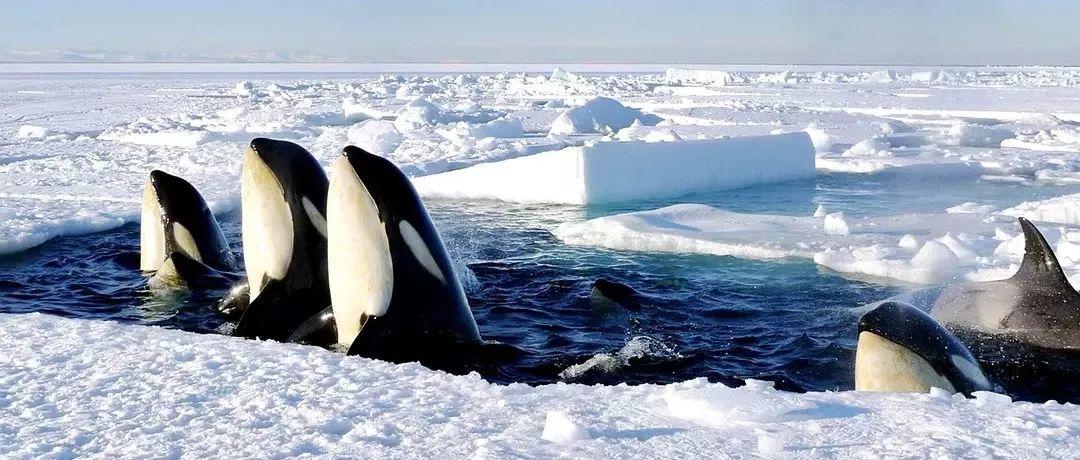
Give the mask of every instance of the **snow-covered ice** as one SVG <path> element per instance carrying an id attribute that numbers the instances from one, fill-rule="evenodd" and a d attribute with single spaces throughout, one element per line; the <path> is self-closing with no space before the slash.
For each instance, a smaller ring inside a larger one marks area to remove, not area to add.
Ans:
<path id="1" fill-rule="evenodd" d="M 108 74 L 80 79 L 14 75 L 0 82 L 0 170 L 6 226 L 0 227 L 0 246 L 10 253 L 55 236 L 106 228 L 134 216 L 138 188 L 150 168 L 158 167 L 189 179 L 222 211 L 236 205 L 238 153 L 251 137 L 268 136 L 298 141 L 326 161 L 347 143 L 359 144 L 395 161 L 410 175 L 421 176 L 584 145 L 608 136 L 616 140 L 671 144 L 798 131 L 809 133 L 817 153 L 817 170 L 850 174 L 897 174 L 930 180 L 983 179 L 1034 185 L 1080 185 L 1080 160 L 1068 153 L 1080 150 L 1080 105 L 1071 97 L 1080 78 L 1080 70 L 1069 68 L 909 68 L 764 66 L 686 67 L 569 66 L 536 74 L 493 73 L 418 75 L 368 75 L 352 79 L 328 79 L 311 72 L 290 80 L 265 80 L 256 73 L 138 79 L 118 80 Z M 194 65 L 185 70 L 170 64 L 51 65 L 50 72 L 258 71 L 259 65 Z M 417 66 L 343 66 L 339 69 L 409 69 Z M 42 72 L 31 64 L 4 67 L 15 72 Z M 597 69 L 654 72 L 595 75 Z M 325 66 L 300 65 L 298 71 L 339 70 Z M 469 66 L 445 65 L 438 69 L 465 71 Z M 475 65 L 486 73 L 502 67 Z M 669 189 L 693 188 L 673 183 Z"/>
<path id="2" fill-rule="evenodd" d="M 578 204 L 601 203 L 678 196 L 697 191 L 724 190 L 754 185 L 812 178 L 815 174 L 812 146 L 807 135 L 801 132 L 781 135 L 669 142 L 630 141 L 591 142 L 585 145 L 526 157 L 478 165 L 460 170 L 418 178 L 413 182 L 423 196 L 447 198 L 482 198 L 521 202 L 540 202 Z"/>
<path id="3" fill-rule="evenodd" d="M 986 457 L 1073 458 L 1080 447 L 1080 419 L 1073 404 L 1012 402 L 1003 395 L 979 394 L 974 400 L 957 396 L 850 392 L 790 393 L 774 390 L 769 382 L 749 381 L 737 389 L 699 379 L 671 385 L 616 386 L 489 384 L 476 375 L 454 376 L 410 364 L 397 365 L 342 355 L 314 347 L 247 340 L 99 321 L 74 320 L 38 314 L 0 315 L 0 383 L 0 450 L 13 457 L 237 457 L 282 458 L 308 455 L 382 458 L 631 457 L 651 458 L 770 455 L 847 458 L 918 457 Z"/>
<path id="4" fill-rule="evenodd" d="M 1005 278 L 1015 271 L 1023 253 L 1023 237 L 1014 219 L 1005 212 L 945 212 L 934 214 L 903 214 L 887 216 L 847 218 L 840 212 L 816 216 L 795 216 L 737 213 L 699 204 L 680 204 L 654 210 L 633 212 L 562 224 L 553 233 L 566 243 L 624 250 L 706 254 L 754 259 L 805 258 L 838 272 L 913 283 L 932 284 L 958 279 L 980 280 Z M 1051 228 L 1042 229 L 1045 236 L 1064 253 L 1072 253 L 1073 240 L 1080 240 L 1080 230 Z M 1063 257 L 1062 266 L 1074 281 L 1080 280 L 1080 266 Z"/>

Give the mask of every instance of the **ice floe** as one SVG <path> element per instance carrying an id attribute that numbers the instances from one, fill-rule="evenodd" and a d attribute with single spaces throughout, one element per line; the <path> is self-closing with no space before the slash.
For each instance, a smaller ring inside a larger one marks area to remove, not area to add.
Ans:
<path id="1" fill-rule="evenodd" d="M 839 211 L 819 217 L 737 213 L 699 204 L 680 204 L 653 210 L 628 213 L 562 224 L 553 233 L 568 244 L 596 246 L 619 250 L 683 253 L 697 253 L 755 259 L 804 258 L 837 272 L 912 283 L 933 284 L 959 279 L 981 280 L 1007 277 L 1014 271 L 1023 253 L 1023 239 L 1012 216 L 992 213 L 961 212 L 846 218 Z M 1072 253 L 1072 241 L 1080 236 L 1080 232 L 1051 228 L 1042 229 L 1049 240 L 1058 242 L 1067 253 Z M 1072 277 L 1080 274 L 1080 266 L 1063 262 L 1063 266 Z"/>
<path id="2" fill-rule="evenodd" d="M 631 141 L 627 142 L 592 142 L 586 145 L 498 162 L 481 164 L 469 168 L 414 179 L 414 184 L 423 196 L 448 198 L 493 199 L 518 202 L 543 202 L 577 204 L 615 202 L 637 199 L 671 197 L 696 191 L 723 190 L 758 184 L 813 178 L 814 173 L 812 145 L 804 132 L 771 136 L 668 142 Z"/>

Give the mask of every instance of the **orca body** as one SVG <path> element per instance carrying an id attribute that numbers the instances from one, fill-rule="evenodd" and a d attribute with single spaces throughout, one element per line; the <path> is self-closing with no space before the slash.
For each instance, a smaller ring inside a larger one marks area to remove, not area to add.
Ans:
<path id="1" fill-rule="evenodd" d="M 970 332 L 1003 336 L 1018 342 L 1049 349 L 1080 349 L 1080 294 L 1071 286 L 1051 248 L 1036 227 L 1023 217 L 1019 221 L 1025 237 L 1025 254 L 1017 273 L 1006 280 L 963 283 L 946 287 L 929 308 L 930 315 L 951 330 L 965 334 Z"/>
<path id="2" fill-rule="evenodd" d="M 590 299 L 593 304 L 600 305 L 617 305 L 630 310 L 635 310 L 640 309 L 642 305 L 648 302 L 647 296 L 628 285 L 604 278 L 599 278 L 593 284 L 590 294 Z"/>
<path id="3" fill-rule="evenodd" d="M 144 187 L 140 227 L 140 270 L 151 273 L 150 284 L 156 287 L 180 287 L 226 286 L 238 279 L 236 261 L 216 219 L 209 209 L 204 199 L 194 187 L 184 179 L 155 169 Z"/>
<path id="4" fill-rule="evenodd" d="M 943 326 L 924 312 L 908 304 L 888 300 L 864 314 L 859 321 L 859 332 L 855 366 L 855 389 L 863 391 L 916 392 L 924 393 L 935 387 L 968 395 L 975 391 L 991 391 L 995 390 L 977 361 L 963 344 Z"/>
<path id="5" fill-rule="evenodd" d="M 301 323 L 328 306 L 330 302 L 327 267 L 326 204 L 328 180 L 318 161 L 305 149 L 291 142 L 259 138 L 252 141 L 244 156 L 241 185 L 243 254 L 247 273 L 247 306 L 238 305 L 244 298 L 244 286 L 238 286 L 218 307 L 224 310 L 243 309 L 241 318 L 233 334 L 237 336 L 284 341 Z"/>
<path id="6" fill-rule="evenodd" d="M 347 347 L 349 354 L 400 362 L 416 360 L 459 345 L 480 344 L 481 338 L 461 284 L 454 270 L 444 245 L 421 200 L 408 178 L 390 161 L 349 145 L 334 164 L 327 202 L 329 284 L 338 346 Z"/>

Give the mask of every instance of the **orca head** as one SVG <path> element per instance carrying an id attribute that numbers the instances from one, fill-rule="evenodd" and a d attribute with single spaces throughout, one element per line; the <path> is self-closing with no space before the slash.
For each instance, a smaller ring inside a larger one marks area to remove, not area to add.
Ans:
<path id="1" fill-rule="evenodd" d="M 631 309 L 639 307 L 644 296 L 632 287 L 622 283 L 604 278 L 600 278 L 594 281 L 590 294 L 590 298 L 594 303 L 601 304 L 610 304 L 621 305 Z"/>
<path id="2" fill-rule="evenodd" d="M 384 316 L 388 311 L 394 291 L 395 273 L 414 268 L 424 277 L 453 289 L 461 290 L 440 238 L 410 180 L 391 161 L 349 145 L 333 166 L 327 214 L 331 298 L 337 323 L 340 344 L 347 345 L 352 342 L 366 318 Z"/>
<path id="3" fill-rule="evenodd" d="M 326 228 L 325 215 L 328 178 L 317 160 L 306 150 L 294 143 L 262 138 L 253 139 L 244 155 L 241 183 L 242 219 L 242 236 L 245 262 L 250 289 L 250 297 L 253 301 L 267 281 L 283 279 L 300 249 L 325 247 Z M 312 272 L 325 271 L 324 267 L 304 267 Z M 310 273 L 303 276 L 314 277 L 319 275 Z"/>
<path id="4" fill-rule="evenodd" d="M 158 170 L 152 170 L 143 192 L 140 235 L 140 270 L 155 271 L 161 268 L 170 254 L 177 253 L 217 270 L 230 271 L 236 268 L 235 260 L 225 240 L 224 234 L 200 193 L 187 180 Z"/>
<path id="5" fill-rule="evenodd" d="M 923 311 L 905 303 L 888 301 L 865 313 L 859 320 L 859 333 L 855 366 L 855 389 L 861 391 L 928 392 L 932 386 L 966 394 L 976 391 L 993 389 L 981 367 L 971 353 L 956 337 Z"/>

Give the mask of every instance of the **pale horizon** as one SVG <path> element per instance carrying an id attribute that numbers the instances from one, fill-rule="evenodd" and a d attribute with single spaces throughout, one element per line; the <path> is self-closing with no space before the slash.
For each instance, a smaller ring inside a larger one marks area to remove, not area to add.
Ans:
<path id="1" fill-rule="evenodd" d="M 108 62 L 477 63 L 576 63 L 749 65 L 1080 65 L 1080 31 L 1072 23 L 1080 14 L 1079 4 L 1061 1 L 917 1 L 901 4 L 844 0 L 810 1 L 787 0 L 747 3 L 701 4 L 677 1 L 660 5 L 636 0 L 590 2 L 586 4 L 565 1 L 507 3 L 473 0 L 447 4 L 435 2 L 325 2 L 315 5 L 284 1 L 271 7 L 251 0 L 242 0 L 222 5 L 203 0 L 182 4 L 109 0 L 89 4 L 45 0 L 32 3 L 18 3 L 0 17 L 0 62 Z"/>

